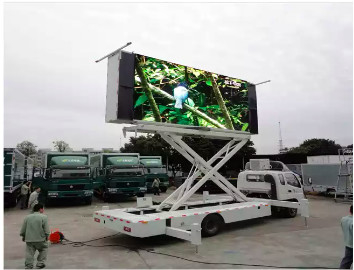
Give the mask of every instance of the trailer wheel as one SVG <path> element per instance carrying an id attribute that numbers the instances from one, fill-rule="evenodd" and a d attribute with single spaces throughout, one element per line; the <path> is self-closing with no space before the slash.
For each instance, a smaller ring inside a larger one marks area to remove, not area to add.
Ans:
<path id="1" fill-rule="evenodd" d="M 283 208 L 281 212 L 282 212 L 282 217 L 287 218 L 292 218 L 296 217 L 297 213 L 297 209 L 295 208 Z"/>
<path id="2" fill-rule="evenodd" d="M 213 214 L 206 216 L 203 220 L 201 225 L 202 231 L 202 236 L 206 237 L 210 237 L 216 235 L 221 229 L 224 223 L 222 219 L 219 215 Z"/>

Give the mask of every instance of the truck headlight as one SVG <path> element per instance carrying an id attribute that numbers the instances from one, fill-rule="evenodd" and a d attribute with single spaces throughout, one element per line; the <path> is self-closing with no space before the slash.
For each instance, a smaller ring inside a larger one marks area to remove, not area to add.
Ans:
<path id="1" fill-rule="evenodd" d="M 142 191 L 146 191 L 148 189 L 145 187 L 140 187 L 139 190 Z"/>
<path id="2" fill-rule="evenodd" d="M 58 196 L 58 193 L 54 192 L 48 192 L 48 196 L 54 196 L 52 197 Z"/>
<path id="3" fill-rule="evenodd" d="M 117 192 L 117 188 L 108 188 L 108 192 L 113 192 L 111 193 Z"/>
<path id="4" fill-rule="evenodd" d="M 84 193 L 84 195 L 92 195 L 93 193 L 93 191 L 87 190 L 85 190 Z"/>

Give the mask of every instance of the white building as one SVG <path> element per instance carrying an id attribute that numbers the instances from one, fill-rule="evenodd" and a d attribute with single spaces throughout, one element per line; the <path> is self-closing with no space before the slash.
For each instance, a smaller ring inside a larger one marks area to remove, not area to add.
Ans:
<path id="1" fill-rule="evenodd" d="M 340 164 L 342 160 L 343 161 L 346 161 L 353 160 L 353 155 L 340 155 L 342 156 L 336 155 L 323 155 L 319 156 L 308 156 L 307 159 L 307 163 L 310 164 Z"/>

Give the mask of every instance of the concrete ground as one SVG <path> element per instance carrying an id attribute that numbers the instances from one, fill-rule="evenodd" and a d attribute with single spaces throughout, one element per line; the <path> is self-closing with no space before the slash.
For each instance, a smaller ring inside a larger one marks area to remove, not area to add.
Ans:
<path id="1" fill-rule="evenodd" d="M 48 255 L 47 268 L 62 269 L 78 269 L 101 268 L 107 269 L 120 268 L 128 269 L 133 268 L 171 268 L 175 269 L 198 268 L 256 268 L 267 269 L 267 266 L 280 267 L 318 267 L 337 268 L 344 253 L 343 239 L 340 224 L 341 217 L 347 215 L 349 208 L 349 204 L 335 203 L 333 199 L 319 196 L 309 196 L 311 216 L 308 220 L 308 227 L 304 227 L 304 219 L 298 215 L 295 219 L 265 218 L 226 225 L 223 231 L 219 235 L 209 238 L 204 238 L 197 254 L 194 246 L 187 242 L 167 236 L 161 236 L 142 239 L 126 236 L 102 227 L 92 220 L 92 212 L 101 209 L 103 205 L 109 205 L 110 209 L 135 206 L 135 198 L 115 203 L 104 203 L 95 197 L 92 206 L 59 204 L 45 209 L 51 229 L 58 229 L 63 232 L 66 238 L 73 241 L 86 241 L 107 236 L 111 237 L 85 243 L 92 246 L 73 245 L 67 243 L 50 245 Z M 18 269 L 24 267 L 25 243 L 21 240 L 19 233 L 24 217 L 28 214 L 28 210 L 20 210 L 19 207 L 4 210 L 4 268 Z M 138 248 L 171 255 L 193 260 L 216 263 L 232 263 L 230 264 L 204 264 L 149 252 Z M 170 191 L 160 196 L 148 195 L 153 197 L 153 201 L 162 201 Z M 134 249 L 129 249 L 121 246 L 128 246 Z"/>

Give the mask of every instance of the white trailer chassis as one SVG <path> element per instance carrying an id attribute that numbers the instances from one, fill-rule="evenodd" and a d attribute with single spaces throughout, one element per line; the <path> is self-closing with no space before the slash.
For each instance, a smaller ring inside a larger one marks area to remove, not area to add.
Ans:
<path id="1" fill-rule="evenodd" d="M 276 206 L 299 209 L 301 214 L 305 218 L 309 216 L 307 199 L 302 199 L 297 202 L 280 201 L 263 199 L 248 198 L 235 187 L 228 182 L 222 175 L 217 172 L 250 138 L 250 134 L 245 132 L 206 130 L 197 129 L 146 125 L 141 125 L 123 128 L 124 135 L 128 132 L 134 132 L 157 133 L 183 156 L 193 164 L 192 168 L 185 182 L 159 205 L 143 207 L 119 209 L 96 211 L 93 215 L 94 220 L 100 224 L 113 230 L 136 237 L 147 237 L 165 234 L 171 236 L 190 241 L 193 245 L 201 245 L 201 230 L 200 225 L 205 217 L 209 215 L 218 215 L 224 223 L 229 223 L 268 216 L 272 215 L 271 206 Z M 182 136 L 198 136 L 230 140 L 223 148 L 207 162 L 182 140 Z M 204 194 L 202 201 L 188 201 L 195 192 L 208 180 L 211 180 L 223 190 L 227 196 L 208 196 Z M 193 181 L 202 174 L 204 175 L 193 187 Z M 219 159 L 218 163 L 213 165 Z"/>

